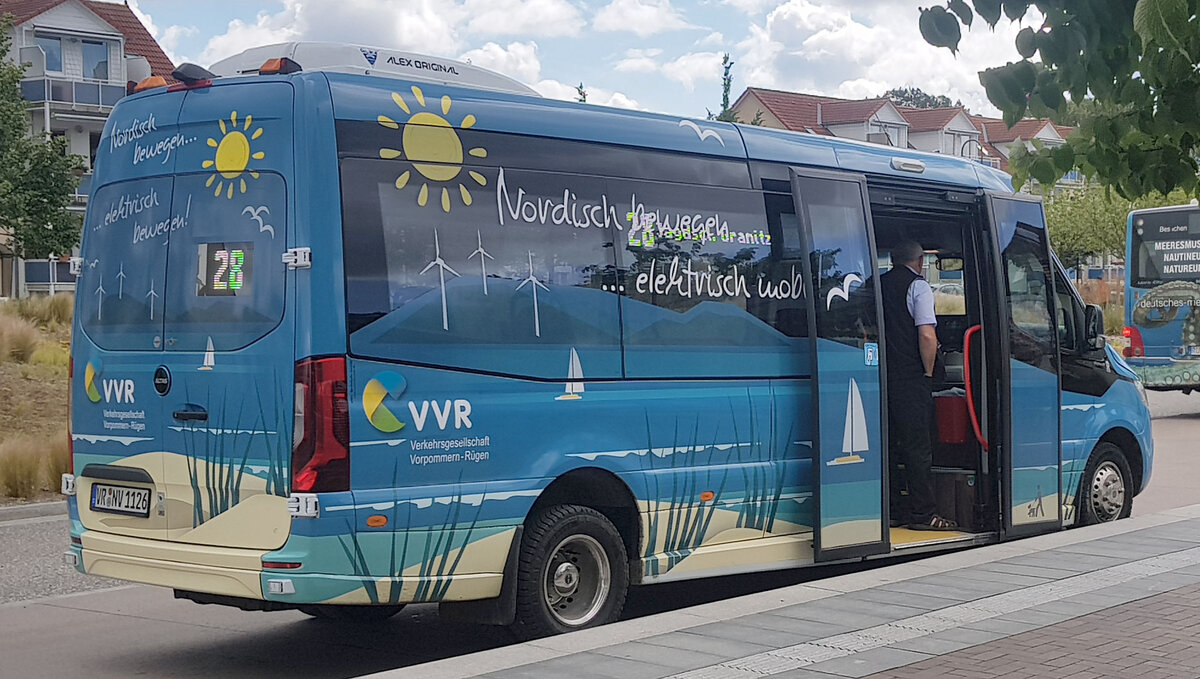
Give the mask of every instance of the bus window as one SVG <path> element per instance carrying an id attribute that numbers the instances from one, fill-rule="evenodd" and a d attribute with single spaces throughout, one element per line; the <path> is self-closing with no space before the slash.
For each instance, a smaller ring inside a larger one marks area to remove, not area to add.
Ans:
<path id="1" fill-rule="evenodd" d="M 621 367 L 615 272 L 608 240 L 613 229 L 580 227 L 566 221 L 568 212 L 581 219 L 588 206 L 602 206 L 606 202 L 604 181 L 594 177 L 475 166 L 447 169 L 395 161 L 348 158 L 342 161 L 345 264 L 351 352 L 363 356 L 529 377 L 560 378 L 567 376 L 575 349 L 587 377 L 620 377 Z M 448 191 L 428 186 L 420 170 L 438 175 L 439 170 L 459 173 L 463 187 Z"/>
<path id="2" fill-rule="evenodd" d="M 624 302 L 622 313 L 627 377 L 773 377 L 807 375 L 805 342 L 797 338 L 805 336 L 803 270 L 798 248 L 799 238 L 794 216 L 781 217 L 777 240 L 764 213 L 763 194 L 753 191 L 706 186 L 609 180 L 612 194 L 632 201 L 631 224 L 622 243 Z"/>
<path id="3" fill-rule="evenodd" d="M 79 299 L 79 320 L 84 331 L 101 348 L 113 350 L 156 350 L 162 348 L 164 300 L 167 264 L 166 247 L 172 224 L 172 178 L 137 180 L 108 185 L 96 192 L 90 204 L 84 228 L 83 271 L 77 282 Z"/>

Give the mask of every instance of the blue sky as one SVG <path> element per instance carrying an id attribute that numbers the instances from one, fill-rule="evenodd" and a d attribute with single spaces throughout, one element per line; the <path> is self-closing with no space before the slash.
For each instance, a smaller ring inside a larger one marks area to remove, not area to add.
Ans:
<path id="1" fill-rule="evenodd" d="M 468 60 L 519 79 L 548 97 L 575 98 L 575 85 L 584 82 L 590 102 L 699 117 L 720 107 L 720 55 L 728 51 L 735 62 L 733 98 L 749 85 L 855 98 L 877 96 L 893 86 L 913 86 L 961 100 L 976 113 L 994 114 L 976 77 L 979 69 L 1017 59 L 1012 42 L 1021 25 L 1004 23 L 993 32 L 978 24 L 966 37 L 958 57 L 924 44 L 917 31 L 918 7 L 930 0 L 450 0 L 212 0 L 199 3 L 176 0 L 128 0 L 173 60 L 207 64 L 250 47 L 292 40 L 332 41 L 406 50 Z"/>

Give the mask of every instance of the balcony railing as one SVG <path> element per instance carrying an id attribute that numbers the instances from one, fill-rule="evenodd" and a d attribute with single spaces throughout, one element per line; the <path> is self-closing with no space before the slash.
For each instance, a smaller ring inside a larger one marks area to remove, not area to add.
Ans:
<path id="1" fill-rule="evenodd" d="M 88 172 L 81 175 L 79 183 L 73 194 L 73 200 L 77 203 L 86 203 L 89 199 L 93 177 L 92 172 Z"/>
<path id="2" fill-rule="evenodd" d="M 23 99 L 29 102 L 58 102 L 75 105 L 82 105 L 112 107 L 126 94 L 124 86 L 107 84 L 93 81 L 78 81 L 63 79 L 40 78 L 21 81 L 21 92 Z"/>

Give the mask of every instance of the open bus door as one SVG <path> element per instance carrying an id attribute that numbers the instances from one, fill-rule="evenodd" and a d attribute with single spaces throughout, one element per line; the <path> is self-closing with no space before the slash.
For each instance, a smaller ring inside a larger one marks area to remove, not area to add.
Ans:
<path id="1" fill-rule="evenodd" d="M 825 561 L 890 552 L 886 494 L 886 424 L 883 419 L 882 310 L 877 277 L 874 236 L 869 212 L 865 176 L 792 168 L 791 175 L 792 192 L 801 229 L 806 281 L 810 294 L 806 294 L 812 366 L 813 477 L 815 505 L 813 535 L 814 561 Z"/>
<path id="2" fill-rule="evenodd" d="M 992 437 L 991 446 L 998 449 L 1002 527 L 1004 538 L 1013 538 L 1056 530 L 1061 527 L 1061 479 L 1060 368 L 1053 266 L 1041 198 L 987 192 L 988 236 L 993 274 L 987 281 L 991 324 L 1004 330 L 984 339 L 988 347 L 997 351 L 1000 360 L 993 363 L 998 369 L 992 380 L 995 387 L 991 422 L 997 423 L 1001 437 Z"/>

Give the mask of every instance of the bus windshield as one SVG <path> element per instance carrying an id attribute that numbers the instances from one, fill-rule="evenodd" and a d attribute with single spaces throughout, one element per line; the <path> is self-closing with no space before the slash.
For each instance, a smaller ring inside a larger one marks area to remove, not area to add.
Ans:
<path id="1" fill-rule="evenodd" d="M 1174 280 L 1200 280 L 1200 210 L 1193 209 L 1149 212 L 1135 215 L 1130 242 L 1130 282 L 1134 288 L 1151 288 Z"/>

